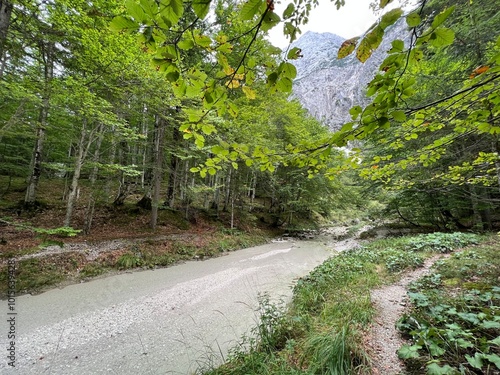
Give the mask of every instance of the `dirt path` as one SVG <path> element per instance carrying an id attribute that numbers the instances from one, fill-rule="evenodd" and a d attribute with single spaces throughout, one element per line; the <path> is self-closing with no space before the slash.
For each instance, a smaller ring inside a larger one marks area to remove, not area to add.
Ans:
<path id="1" fill-rule="evenodd" d="M 408 273 L 398 282 L 372 291 L 371 296 L 372 303 L 376 307 L 378 311 L 365 342 L 370 357 L 372 361 L 372 370 L 374 375 L 394 375 L 403 373 L 403 365 L 397 355 L 397 351 L 405 342 L 401 337 L 395 327 L 396 322 L 403 314 L 408 303 L 407 292 L 407 288 L 410 283 L 429 273 L 431 266 L 439 259 L 444 256 L 440 255 L 432 258 L 427 259 L 423 267 Z"/>

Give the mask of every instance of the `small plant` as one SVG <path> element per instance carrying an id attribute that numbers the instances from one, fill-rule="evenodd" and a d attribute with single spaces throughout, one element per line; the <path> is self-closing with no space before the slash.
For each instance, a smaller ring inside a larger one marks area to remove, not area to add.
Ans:
<path id="1" fill-rule="evenodd" d="M 106 270 L 105 268 L 98 264 L 89 263 L 84 266 L 80 271 L 80 277 L 82 278 L 86 278 L 95 277 L 103 274 Z"/>
<path id="2" fill-rule="evenodd" d="M 81 232 L 81 230 L 77 230 L 71 227 L 67 227 L 65 226 L 63 227 L 55 228 L 51 229 L 39 228 L 33 228 L 34 231 L 38 234 L 45 237 L 46 236 L 70 237 L 71 237 L 75 236 Z"/>
<path id="3" fill-rule="evenodd" d="M 141 267 L 143 264 L 143 260 L 141 256 L 137 254 L 135 254 L 131 252 L 127 252 L 119 257 L 116 263 L 116 265 L 118 269 L 128 269 L 137 267 Z"/>
<path id="4" fill-rule="evenodd" d="M 366 362 L 366 358 L 361 354 L 355 342 L 356 335 L 348 326 L 344 326 L 339 329 L 317 335 L 312 337 L 307 341 L 305 350 L 310 362 L 309 373 L 320 375 L 326 374 L 335 375 L 341 375 L 354 373 L 353 370 L 360 362 Z"/>
<path id="5" fill-rule="evenodd" d="M 413 251 L 429 251 L 447 253 L 459 248 L 465 247 L 466 246 L 478 244 L 480 241 L 480 237 L 474 234 L 457 232 L 453 233 L 443 233 L 437 232 L 434 233 L 415 236 L 409 239 L 407 249 Z"/>
<path id="6" fill-rule="evenodd" d="M 257 311 L 259 324 L 253 329 L 253 333 L 258 340 L 258 349 L 262 351 L 271 353 L 275 351 L 284 349 L 289 338 L 288 331 L 288 327 L 284 300 L 280 300 L 276 302 L 271 301 L 268 293 L 263 293 L 258 296 L 259 307 Z"/>

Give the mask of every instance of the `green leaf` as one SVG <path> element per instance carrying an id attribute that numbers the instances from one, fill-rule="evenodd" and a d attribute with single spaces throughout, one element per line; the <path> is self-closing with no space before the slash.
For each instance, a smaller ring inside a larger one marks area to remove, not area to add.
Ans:
<path id="1" fill-rule="evenodd" d="M 288 51 L 287 58 L 291 60 L 295 60 L 301 57 L 303 57 L 301 54 L 301 49 L 297 47 L 293 47 L 289 52 Z"/>
<path id="2" fill-rule="evenodd" d="M 261 25 L 261 30 L 265 32 L 268 31 L 275 26 L 281 22 L 281 18 L 275 13 L 271 11 L 268 11 L 265 16 Z"/>
<path id="3" fill-rule="evenodd" d="M 240 12 L 240 16 L 242 20 L 252 20 L 253 18 L 257 13 L 262 3 L 262 0 L 249 0 L 244 3 L 244 4 Z"/>
<path id="4" fill-rule="evenodd" d="M 192 5 L 193 10 L 197 17 L 201 19 L 204 19 L 207 15 L 209 13 L 211 0 L 193 0 Z"/>
<path id="5" fill-rule="evenodd" d="M 183 0 L 161 0 L 160 5 L 160 14 L 173 24 L 177 24 L 184 11 Z"/>
<path id="6" fill-rule="evenodd" d="M 139 24 L 129 18 L 122 16 L 116 16 L 118 17 L 114 17 L 109 26 L 110 29 L 115 32 L 123 32 L 130 33 L 139 30 Z"/>
<path id="7" fill-rule="evenodd" d="M 297 75 L 297 71 L 296 67 L 292 64 L 287 62 L 282 62 L 284 63 L 280 64 L 279 70 L 282 74 L 283 77 L 285 77 L 289 78 L 293 80 L 296 76 Z"/>
<path id="8" fill-rule="evenodd" d="M 499 356 L 496 354 L 486 354 L 485 353 L 484 358 L 493 363 L 494 363 L 497 368 L 500 369 L 500 356 Z"/>
<path id="9" fill-rule="evenodd" d="M 491 340 L 488 341 L 488 343 L 495 345 L 500 346 L 500 336 L 496 337 L 495 339 Z"/>
<path id="10" fill-rule="evenodd" d="M 489 321 L 484 321 L 480 324 L 480 328 L 481 327 L 485 329 L 499 329 L 500 327 L 500 322 L 494 321 L 487 320 Z"/>
<path id="11" fill-rule="evenodd" d="M 209 135 L 215 132 L 215 127 L 213 125 L 203 124 L 201 129 L 203 133 Z"/>
<path id="12" fill-rule="evenodd" d="M 406 22 L 408 26 L 412 28 L 417 26 L 420 25 L 421 21 L 421 17 L 420 16 L 417 12 L 412 12 L 414 13 L 410 13 L 406 18 Z"/>
<path id="13" fill-rule="evenodd" d="M 351 54 L 354 50 L 359 39 L 359 37 L 355 37 L 344 41 L 340 47 L 337 54 L 337 59 L 342 59 L 346 57 Z"/>
<path id="14" fill-rule="evenodd" d="M 200 149 L 204 147 L 204 144 L 205 140 L 203 136 L 197 136 L 195 141 L 195 145 Z"/>
<path id="15" fill-rule="evenodd" d="M 291 92 L 292 90 L 293 84 L 291 79 L 286 77 L 284 77 L 278 80 L 276 85 L 277 89 L 281 91 L 282 92 Z"/>
<path id="16" fill-rule="evenodd" d="M 432 341 L 428 347 L 429 351 L 432 356 L 437 357 L 442 356 L 445 352 L 445 350 L 437 345 L 437 344 L 433 342 Z"/>
<path id="17" fill-rule="evenodd" d="M 193 48 L 194 46 L 195 45 L 193 40 L 191 39 L 182 39 L 177 45 L 180 49 L 185 50 L 189 50 Z"/>
<path id="18" fill-rule="evenodd" d="M 474 347 L 473 343 L 462 338 L 458 338 L 457 340 L 456 338 L 456 343 L 457 343 L 459 347 L 465 349 Z"/>
<path id="19" fill-rule="evenodd" d="M 169 67 L 169 71 L 167 71 L 166 77 L 169 82 L 175 82 L 179 79 L 180 75 L 179 71 L 177 70 L 171 70 Z M 177 69 L 176 66 L 175 69 Z"/>
<path id="20" fill-rule="evenodd" d="M 362 107 L 358 105 L 353 107 L 349 110 L 349 112 L 351 116 L 352 120 L 356 120 L 360 114 L 361 114 L 363 109 L 362 108 Z M 352 124 L 351 127 L 352 129 Z"/>
<path id="21" fill-rule="evenodd" d="M 476 325 L 480 324 L 480 320 L 478 318 L 477 314 L 473 313 L 466 313 L 463 312 L 456 314 L 465 321 Z"/>
<path id="22" fill-rule="evenodd" d="M 451 14 L 455 8 L 455 5 L 444 10 L 439 14 L 434 17 L 432 24 L 432 28 L 436 29 L 437 28 L 446 21 L 446 20 Z"/>
<path id="23" fill-rule="evenodd" d="M 295 10 L 295 5 L 293 3 L 289 3 L 287 7 L 284 11 L 282 15 L 284 19 L 287 19 L 291 17 Z"/>
<path id="24" fill-rule="evenodd" d="M 406 116 L 405 112 L 400 110 L 396 110 L 391 113 L 394 120 L 400 122 L 405 122 L 406 120 Z"/>
<path id="25" fill-rule="evenodd" d="M 278 78 L 278 74 L 275 72 L 273 72 L 268 75 L 267 80 L 268 85 L 272 86 L 275 85 Z"/>
<path id="26" fill-rule="evenodd" d="M 141 22 L 143 22 L 145 18 L 145 13 L 141 5 L 135 2 L 137 1 L 133 0 L 127 0 L 125 4 L 127 11 L 128 14 L 133 17 L 136 21 Z"/>
<path id="27" fill-rule="evenodd" d="M 445 366 L 441 367 L 438 363 L 434 362 L 433 362 L 427 365 L 427 374 L 430 375 L 453 375 L 457 374 L 457 370 L 449 365 L 447 363 Z"/>
<path id="28" fill-rule="evenodd" d="M 197 35 L 196 34 L 195 39 L 196 44 L 204 48 L 210 47 L 212 41 L 210 37 L 209 36 L 201 35 Z"/>
<path id="29" fill-rule="evenodd" d="M 380 4 L 379 2 L 380 8 L 384 8 L 385 7 L 393 1 L 394 0 L 380 0 Z"/>
<path id="30" fill-rule="evenodd" d="M 382 40 L 384 34 L 384 30 L 380 26 L 376 26 L 373 30 L 364 37 L 360 43 L 359 47 L 358 47 L 356 55 L 359 61 L 363 63 L 371 56 L 373 51 L 379 46 Z"/>
<path id="31" fill-rule="evenodd" d="M 482 359 L 482 355 L 481 354 L 476 352 L 474 356 L 475 357 L 472 357 L 467 354 L 465 356 L 466 359 L 469 364 L 473 367 L 479 369 L 481 369 L 483 365 Z"/>
<path id="32" fill-rule="evenodd" d="M 390 11 L 383 15 L 380 21 L 380 25 L 379 26 L 384 30 L 389 26 L 393 25 L 402 15 L 403 14 L 403 10 L 401 8 L 397 8 Z"/>
<path id="33" fill-rule="evenodd" d="M 153 0 L 140 0 L 140 3 L 145 13 L 148 17 L 149 18 L 153 19 L 158 11 L 158 7 L 155 1 Z"/>
<path id="34" fill-rule="evenodd" d="M 243 86 L 242 89 L 246 96 L 249 100 L 252 100 L 256 98 L 256 92 L 254 90 L 247 86 Z"/>
<path id="35" fill-rule="evenodd" d="M 435 47 L 443 47 L 452 44 L 454 40 L 455 34 L 453 30 L 445 28 L 441 28 L 437 29 L 432 33 L 430 38 L 429 43 Z"/>
<path id="36" fill-rule="evenodd" d="M 391 42 L 392 46 L 392 47 L 390 51 L 389 51 L 390 53 L 403 52 L 405 47 L 404 42 L 405 41 L 399 40 L 395 40 Z"/>
<path id="37" fill-rule="evenodd" d="M 403 359 L 418 358 L 419 356 L 418 349 L 419 351 L 422 347 L 419 345 L 414 345 L 410 346 L 405 344 L 397 351 L 399 359 Z"/>

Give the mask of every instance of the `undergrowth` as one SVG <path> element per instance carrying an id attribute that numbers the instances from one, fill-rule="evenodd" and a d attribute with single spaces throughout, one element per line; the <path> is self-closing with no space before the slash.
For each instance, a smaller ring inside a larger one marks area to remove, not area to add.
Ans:
<path id="1" fill-rule="evenodd" d="M 398 278 L 403 271 L 420 267 L 426 258 L 439 253 L 449 252 L 462 247 L 479 243 L 483 239 L 473 234 L 451 233 L 436 233 L 432 234 L 379 240 L 332 257 L 296 283 L 291 303 L 286 309 L 264 298 L 260 298 L 260 323 L 253 332 L 253 336 L 243 338 L 242 342 L 232 353 L 230 360 L 224 365 L 203 372 L 212 375 L 273 374 L 346 375 L 351 374 L 371 374 L 369 359 L 363 348 L 363 334 L 373 319 L 375 312 L 371 303 L 370 290 L 383 284 L 392 282 Z"/>
<path id="2" fill-rule="evenodd" d="M 411 343 L 402 347 L 398 354 L 407 364 L 409 374 L 500 374 L 500 289 L 499 285 L 500 263 L 498 256 L 498 241 L 454 253 L 449 259 L 435 263 L 434 273 L 419 280 L 411 285 L 409 294 L 413 306 L 412 310 L 402 317 L 398 323 L 398 328 L 411 339 Z"/>

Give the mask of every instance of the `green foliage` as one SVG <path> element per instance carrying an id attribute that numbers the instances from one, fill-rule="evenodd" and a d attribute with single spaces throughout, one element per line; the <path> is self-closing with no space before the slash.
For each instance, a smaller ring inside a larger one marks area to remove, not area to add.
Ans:
<path id="1" fill-rule="evenodd" d="M 354 362 L 356 361 L 355 354 L 357 350 L 357 345 L 353 340 L 356 336 L 347 325 L 337 331 L 329 332 L 315 336 L 306 341 L 306 346 L 305 351 L 310 359 L 311 365 L 309 371 L 310 374 L 314 374 L 323 375 L 323 374 L 336 375 L 350 374 L 356 366 Z"/>
<path id="2" fill-rule="evenodd" d="M 498 317 L 500 298 L 500 290 L 496 285 L 499 266 L 494 242 L 484 244 L 455 253 L 452 257 L 438 263 L 436 268 L 437 274 L 425 277 L 412 284 L 409 294 L 412 304 L 412 310 L 401 318 L 397 325 L 400 330 L 411 337 L 413 344 L 403 346 L 397 354 L 409 364 L 408 369 L 417 368 L 414 363 L 424 363 L 429 374 L 447 374 L 474 373 L 478 370 L 488 373 L 500 368 L 497 343 L 500 332 L 500 321 Z M 474 264 L 478 266 L 471 273 L 466 264 Z M 410 370 L 409 374 L 418 373 L 419 370 Z M 481 289 L 475 288 L 481 285 Z"/>
<path id="3" fill-rule="evenodd" d="M 116 267 L 119 269 L 128 269 L 140 267 L 144 264 L 144 262 L 140 253 L 136 253 L 128 252 L 120 256 L 116 262 Z"/>
<path id="4" fill-rule="evenodd" d="M 450 233 L 442 233 L 436 232 L 429 234 L 421 235 L 413 237 L 408 241 L 408 249 L 414 251 L 429 251 L 445 253 L 451 252 L 456 249 L 465 247 L 466 246 L 478 244 L 482 238 L 475 234 L 458 232 Z"/>
<path id="5" fill-rule="evenodd" d="M 81 233 L 81 230 L 77 230 L 71 227 L 61 227 L 57 228 L 50 229 L 40 228 L 33 228 L 34 232 L 44 237 L 50 236 L 67 237 L 74 237 Z"/>
<path id="6" fill-rule="evenodd" d="M 372 103 L 363 109 L 354 107 L 351 112 L 354 122 L 346 125 L 336 138 L 342 141 L 362 138 L 368 140 L 362 152 L 352 157 L 363 162 L 351 166 L 360 167 L 360 176 L 367 180 L 383 185 L 394 193 L 388 209 L 403 220 L 418 225 L 430 225 L 438 229 L 489 229 L 493 225 L 488 213 L 497 210 L 496 200 L 490 198 L 498 195 L 498 151 L 496 135 L 498 76 L 498 35 L 491 32 L 492 23 L 499 16 L 488 1 L 456 1 L 436 0 L 425 4 L 407 16 L 408 25 L 414 28 L 409 45 L 401 40 L 392 42 L 393 47 L 369 86 L 366 94 L 373 98 Z M 492 21 L 487 12 L 495 14 Z"/>

